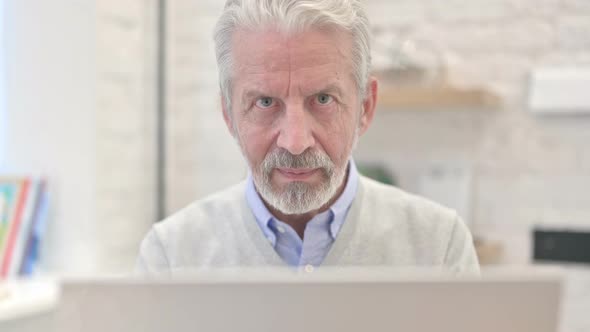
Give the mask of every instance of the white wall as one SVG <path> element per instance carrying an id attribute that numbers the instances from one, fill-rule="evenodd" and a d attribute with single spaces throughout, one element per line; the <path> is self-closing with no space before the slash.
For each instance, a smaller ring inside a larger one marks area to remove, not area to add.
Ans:
<path id="1" fill-rule="evenodd" d="M 178 0 L 169 2 L 168 25 L 169 33 L 167 49 L 169 54 L 167 66 L 168 91 L 167 118 L 168 123 L 167 170 L 168 212 L 172 213 L 194 200 L 226 187 L 244 178 L 247 173 L 247 167 L 236 143 L 228 132 L 221 114 L 216 64 L 212 38 L 213 27 L 225 2 L 212 0 L 204 1 Z"/>
<path id="2" fill-rule="evenodd" d="M 7 98 L 6 155 L 8 172 L 47 175 L 51 196 L 52 212 L 42 252 L 43 269 L 65 273 L 92 271 L 96 268 L 95 256 L 97 239 L 94 235 L 97 228 L 95 216 L 95 146 L 96 84 L 95 10 L 93 1 L 60 0 L 50 1 L 18 0 L 6 2 L 6 94 Z"/>

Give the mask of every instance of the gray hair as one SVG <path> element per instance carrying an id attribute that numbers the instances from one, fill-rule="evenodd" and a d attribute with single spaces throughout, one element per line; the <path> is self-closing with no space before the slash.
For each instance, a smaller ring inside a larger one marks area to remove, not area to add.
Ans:
<path id="1" fill-rule="evenodd" d="M 371 65 L 370 44 L 370 32 L 369 21 L 360 0 L 227 0 L 224 10 L 216 25 L 214 33 L 215 48 L 219 73 L 219 82 L 222 96 L 231 115 L 232 65 L 232 58 L 231 49 L 233 32 L 240 27 L 254 30 L 272 26 L 285 33 L 292 33 L 301 32 L 312 27 L 334 27 L 348 32 L 352 35 L 353 41 L 352 60 L 355 80 L 359 91 L 359 95 L 364 99 Z"/>

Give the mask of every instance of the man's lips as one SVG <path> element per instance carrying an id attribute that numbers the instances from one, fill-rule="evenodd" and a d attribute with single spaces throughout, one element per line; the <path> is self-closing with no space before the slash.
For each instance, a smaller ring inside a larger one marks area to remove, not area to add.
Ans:
<path id="1" fill-rule="evenodd" d="M 317 168 L 277 168 L 276 170 L 283 176 L 289 179 L 294 180 L 303 180 L 308 178 L 315 174 L 319 169 Z"/>

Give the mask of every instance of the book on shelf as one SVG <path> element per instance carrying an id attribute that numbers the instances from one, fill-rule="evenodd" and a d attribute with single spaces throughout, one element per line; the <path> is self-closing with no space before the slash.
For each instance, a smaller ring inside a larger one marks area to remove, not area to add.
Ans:
<path id="1" fill-rule="evenodd" d="M 39 242 L 42 236 L 47 215 L 47 199 L 46 184 L 43 179 L 30 177 L 18 177 L 0 176 L 0 279 L 11 277 L 31 275 L 34 271 L 35 264 L 38 260 Z"/>

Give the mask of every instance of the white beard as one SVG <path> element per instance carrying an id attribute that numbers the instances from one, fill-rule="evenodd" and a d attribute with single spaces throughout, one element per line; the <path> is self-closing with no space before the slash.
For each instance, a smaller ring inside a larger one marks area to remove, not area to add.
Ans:
<path id="1" fill-rule="evenodd" d="M 258 169 L 253 170 L 253 179 L 259 193 L 268 204 L 285 215 L 304 214 L 322 208 L 334 197 L 342 184 L 346 175 L 347 163 L 337 167 L 324 152 L 316 151 L 307 151 L 300 155 L 296 156 L 283 149 L 279 149 L 272 152 L 266 157 Z M 319 168 L 323 178 L 321 184 L 313 185 L 298 181 L 289 183 L 281 188 L 274 188 L 272 181 L 272 172 L 278 167 L 291 168 Z"/>
<path id="2" fill-rule="evenodd" d="M 293 155 L 284 149 L 277 149 L 267 155 L 260 166 L 250 165 L 255 186 L 262 199 L 273 208 L 286 215 L 304 214 L 324 207 L 336 194 L 345 179 L 349 157 L 345 160 L 343 165 L 335 165 L 328 155 L 318 150 L 308 150 L 300 155 Z M 302 182 L 293 182 L 288 184 L 283 188 L 274 188 L 272 182 L 272 173 L 277 167 L 292 168 L 318 168 L 322 171 L 324 179 L 320 184 L 315 186 Z M 360 135 L 360 129 L 357 125 L 350 154 L 356 149 Z M 240 147 L 245 159 L 249 160 L 238 135 L 233 136 Z M 235 133 L 239 132 L 235 127 Z"/>

